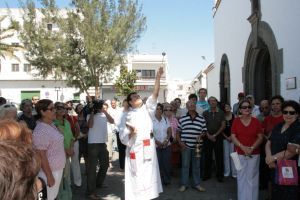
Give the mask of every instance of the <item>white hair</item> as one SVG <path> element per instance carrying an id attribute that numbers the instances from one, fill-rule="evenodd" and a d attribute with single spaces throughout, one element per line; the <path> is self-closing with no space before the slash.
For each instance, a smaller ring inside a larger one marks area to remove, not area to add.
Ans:
<path id="1" fill-rule="evenodd" d="M 1 119 L 5 118 L 5 114 L 6 115 L 8 111 L 17 111 L 17 109 L 14 105 L 10 104 L 4 104 L 0 106 L 0 119 Z"/>

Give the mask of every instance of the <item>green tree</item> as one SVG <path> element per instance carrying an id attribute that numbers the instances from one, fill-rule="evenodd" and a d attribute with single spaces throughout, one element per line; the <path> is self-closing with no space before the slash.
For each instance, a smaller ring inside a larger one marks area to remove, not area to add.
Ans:
<path id="1" fill-rule="evenodd" d="M 126 67 L 121 67 L 120 70 L 120 76 L 116 79 L 115 84 L 114 84 L 117 91 L 117 95 L 120 96 L 126 96 L 131 92 L 135 91 L 134 90 L 135 83 L 138 77 L 135 71 L 128 71 Z"/>
<path id="2" fill-rule="evenodd" d="M 37 10 L 32 0 L 27 0 L 24 7 L 25 12 L 23 29 L 22 34 L 24 45 L 28 51 L 25 55 L 29 62 L 39 70 L 39 75 L 46 77 L 51 74 L 56 78 L 61 78 L 65 77 L 68 85 L 79 88 L 81 92 L 85 91 L 89 97 L 88 89 L 92 86 L 95 87 L 95 94 L 97 98 L 101 95 L 100 86 L 111 78 L 111 74 L 116 70 L 116 66 L 123 64 L 127 53 L 131 51 L 135 42 L 139 39 L 141 34 L 145 29 L 146 18 L 141 14 L 141 7 L 136 0 L 73 0 L 72 4 L 72 8 L 65 11 L 60 11 L 55 4 L 55 0 L 41 0 L 42 8 Z M 49 30 L 49 24 L 52 24 L 52 31 Z M 40 12 L 44 18 L 39 18 Z"/>

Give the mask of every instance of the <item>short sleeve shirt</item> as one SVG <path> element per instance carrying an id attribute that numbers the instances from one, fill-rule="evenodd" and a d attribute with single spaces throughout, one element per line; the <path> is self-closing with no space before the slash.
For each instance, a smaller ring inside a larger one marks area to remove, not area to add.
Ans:
<path id="1" fill-rule="evenodd" d="M 88 135 L 88 143 L 91 144 L 106 143 L 108 140 L 108 134 L 107 123 L 107 119 L 105 114 L 101 112 L 102 113 L 96 113 L 94 116 L 94 120 L 93 127 L 91 128 L 89 128 Z M 90 116 L 89 114 L 87 117 L 87 121 L 89 120 Z"/>
<path id="2" fill-rule="evenodd" d="M 222 122 L 225 122 L 225 116 L 223 112 L 219 108 L 217 112 L 213 112 L 209 109 L 210 110 L 206 110 L 203 114 L 203 116 L 206 122 L 207 129 L 209 134 L 213 135 L 214 134 L 218 131 L 222 124 Z"/>
<path id="3" fill-rule="evenodd" d="M 170 126 L 169 122 L 165 119 L 167 118 L 162 117 L 162 119 L 160 121 L 156 118 L 153 119 L 153 133 L 155 140 L 159 141 L 160 142 L 164 142 L 164 141 L 167 137 L 167 131 Z"/>
<path id="4" fill-rule="evenodd" d="M 248 126 L 246 126 L 241 122 L 240 118 L 235 118 L 233 122 L 231 131 L 242 145 L 250 147 L 254 144 L 257 139 L 259 134 L 262 134 L 262 128 L 261 124 L 257 118 L 251 117 L 251 120 Z M 236 150 L 238 154 L 244 155 L 244 152 L 238 147 L 236 147 Z M 260 151 L 259 148 L 258 148 L 253 151 L 253 154 L 259 154 Z"/>
<path id="5" fill-rule="evenodd" d="M 196 144 L 197 144 L 197 137 L 202 134 L 202 133 L 207 131 L 205 119 L 200 115 L 197 114 L 194 120 L 188 112 L 187 115 L 180 118 L 179 120 L 179 124 L 178 129 L 180 133 L 180 137 L 182 142 L 184 142 L 187 147 L 191 149 L 194 149 Z"/>
<path id="6" fill-rule="evenodd" d="M 271 115 L 270 115 L 266 117 L 265 118 L 263 122 L 264 133 L 267 135 L 270 134 L 275 125 L 280 124 L 278 123 L 283 122 L 283 117 L 282 115 L 278 117 L 275 117 Z"/>
<path id="7" fill-rule="evenodd" d="M 43 122 L 37 121 L 37 123 L 36 127 L 33 132 L 33 148 L 39 150 L 46 150 L 46 155 L 52 172 L 53 171 L 61 170 L 64 168 L 66 159 L 64 147 L 64 138 L 63 134 L 61 134 L 54 124 L 47 124 Z"/>
<path id="8" fill-rule="evenodd" d="M 283 122 L 282 122 L 276 125 L 273 129 L 270 137 L 269 140 L 271 143 L 271 151 L 272 155 L 287 149 L 287 144 L 289 143 L 293 143 L 300 144 L 300 123 L 297 121 L 290 125 L 288 129 L 286 129 L 282 134 L 281 131 L 284 124 Z"/>

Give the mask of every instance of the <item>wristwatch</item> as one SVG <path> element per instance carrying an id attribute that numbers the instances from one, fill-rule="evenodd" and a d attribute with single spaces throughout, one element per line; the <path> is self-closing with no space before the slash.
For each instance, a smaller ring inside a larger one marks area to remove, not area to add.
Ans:
<path id="1" fill-rule="evenodd" d="M 273 158 L 276 162 L 278 158 L 275 156 Z"/>
<path id="2" fill-rule="evenodd" d="M 296 148 L 296 153 L 299 154 L 299 150 L 300 149 Z"/>

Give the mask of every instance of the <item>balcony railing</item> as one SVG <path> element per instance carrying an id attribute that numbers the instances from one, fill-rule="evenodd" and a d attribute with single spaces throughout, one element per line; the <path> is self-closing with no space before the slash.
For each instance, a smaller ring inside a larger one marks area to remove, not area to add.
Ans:
<path id="1" fill-rule="evenodd" d="M 154 82 L 155 78 L 155 77 L 150 76 L 152 77 L 146 76 L 138 76 L 138 79 L 136 80 L 149 80 L 147 81 L 151 80 L 149 81 L 153 80 Z M 162 80 L 166 79 L 166 77 L 164 76 L 162 76 L 161 79 Z"/>

